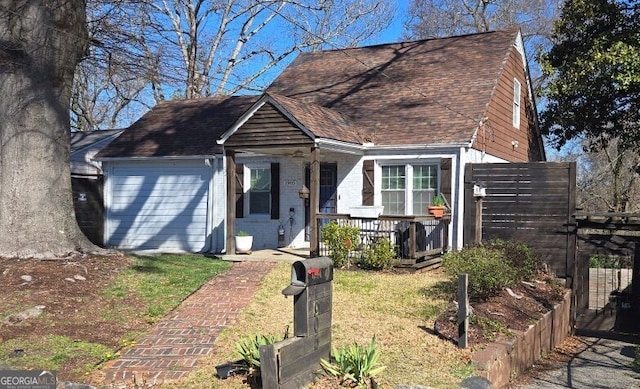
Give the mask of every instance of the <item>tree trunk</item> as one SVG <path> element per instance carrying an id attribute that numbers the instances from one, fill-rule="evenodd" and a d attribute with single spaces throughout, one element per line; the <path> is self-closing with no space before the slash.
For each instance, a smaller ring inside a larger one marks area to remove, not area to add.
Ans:
<path id="1" fill-rule="evenodd" d="M 75 251 L 91 250 L 95 248 L 84 236 L 77 225 L 72 201 L 69 156 L 70 92 L 75 68 L 84 52 L 87 42 L 85 19 L 85 5 L 83 0 L 0 0 L 0 118 L 0 257 L 41 258 L 66 256 Z"/>

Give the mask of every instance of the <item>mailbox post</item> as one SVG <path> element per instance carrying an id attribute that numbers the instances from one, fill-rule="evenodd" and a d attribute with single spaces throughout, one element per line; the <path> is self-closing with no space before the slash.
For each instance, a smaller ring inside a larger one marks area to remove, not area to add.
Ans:
<path id="1" fill-rule="evenodd" d="M 293 296 L 294 337 L 274 344 L 260 347 L 260 352 L 262 387 L 266 389 L 296 389 L 312 382 L 315 372 L 321 368 L 320 358 L 330 358 L 331 344 L 332 294 L 333 264 L 332 259 L 325 257 L 318 257 L 292 263 L 291 282 L 282 292 L 285 296 Z"/>

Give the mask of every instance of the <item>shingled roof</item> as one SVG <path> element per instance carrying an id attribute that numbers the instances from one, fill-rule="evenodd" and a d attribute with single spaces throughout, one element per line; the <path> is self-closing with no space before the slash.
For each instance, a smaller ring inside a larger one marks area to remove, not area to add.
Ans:
<path id="1" fill-rule="evenodd" d="M 121 135 L 98 154 L 97 158 L 126 157 L 183 156 L 206 156 L 222 152 L 222 147 L 216 142 L 225 131 L 250 107 L 258 100 L 259 96 L 221 96 L 215 97 L 161 102 L 132 125 Z"/>
<path id="2" fill-rule="evenodd" d="M 372 141 L 377 145 L 400 145 L 467 144 L 471 142 L 479 123 L 486 115 L 487 106 L 510 53 L 518 36 L 518 31 L 502 31 L 445 38 L 300 54 L 266 90 L 267 95 L 292 115 L 316 137 L 360 144 L 365 141 Z M 99 154 L 98 158 L 209 155 L 222 151 L 216 141 L 252 107 L 262 96 L 227 96 L 162 102 L 142 117 Z"/>
<path id="3" fill-rule="evenodd" d="M 486 113 L 486 109 L 510 52 L 518 35 L 518 31 L 502 31 L 453 37 L 302 54 L 298 56 L 268 88 L 267 92 L 286 96 L 299 102 L 310 103 L 334 110 L 349 118 L 352 123 L 370 136 L 376 145 L 469 143 L 479 123 Z"/>

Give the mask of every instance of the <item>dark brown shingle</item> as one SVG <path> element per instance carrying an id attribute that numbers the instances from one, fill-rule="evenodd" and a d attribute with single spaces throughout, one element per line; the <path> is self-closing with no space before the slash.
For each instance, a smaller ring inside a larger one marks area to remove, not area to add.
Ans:
<path id="1" fill-rule="evenodd" d="M 517 31 L 506 31 L 350 49 L 301 54 L 268 88 L 266 92 L 283 95 L 300 102 L 306 102 L 334 110 L 349 118 L 353 125 L 369 133 L 375 143 L 381 145 L 450 143 L 469 142 L 479 122 L 484 116 L 494 88 L 517 35 Z"/>
<path id="2" fill-rule="evenodd" d="M 99 153 L 97 158 L 122 157 L 186 156 L 195 155 L 210 155 L 221 152 L 221 146 L 216 143 L 220 137 L 250 106 L 256 102 L 259 96 L 222 96 L 216 97 L 162 102 L 144 115 L 132 125 L 117 139 Z"/>

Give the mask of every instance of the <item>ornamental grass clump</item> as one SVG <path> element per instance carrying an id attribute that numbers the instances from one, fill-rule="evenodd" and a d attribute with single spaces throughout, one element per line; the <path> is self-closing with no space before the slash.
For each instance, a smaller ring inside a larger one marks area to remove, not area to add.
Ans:
<path id="1" fill-rule="evenodd" d="M 369 387 L 369 383 L 373 377 L 383 371 L 386 367 L 379 364 L 380 352 L 376 345 L 374 336 L 367 347 L 362 346 L 356 343 L 344 347 L 340 350 L 333 348 L 332 352 L 334 363 L 321 358 L 321 365 L 325 372 L 330 375 L 339 379 L 341 384 L 351 387 L 355 386 L 362 387 Z"/>
<path id="2" fill-rule="evenodd" d="M 239 354 L 244 364 L 252 371 L 260 369 L 260 359 L 259 348 L 260 346 L 272 344 L 284 339 L 275 335 L 270 335 L 254 334 L 256 335 L 241 338 L 235 345 L 237 353 Z"/>

